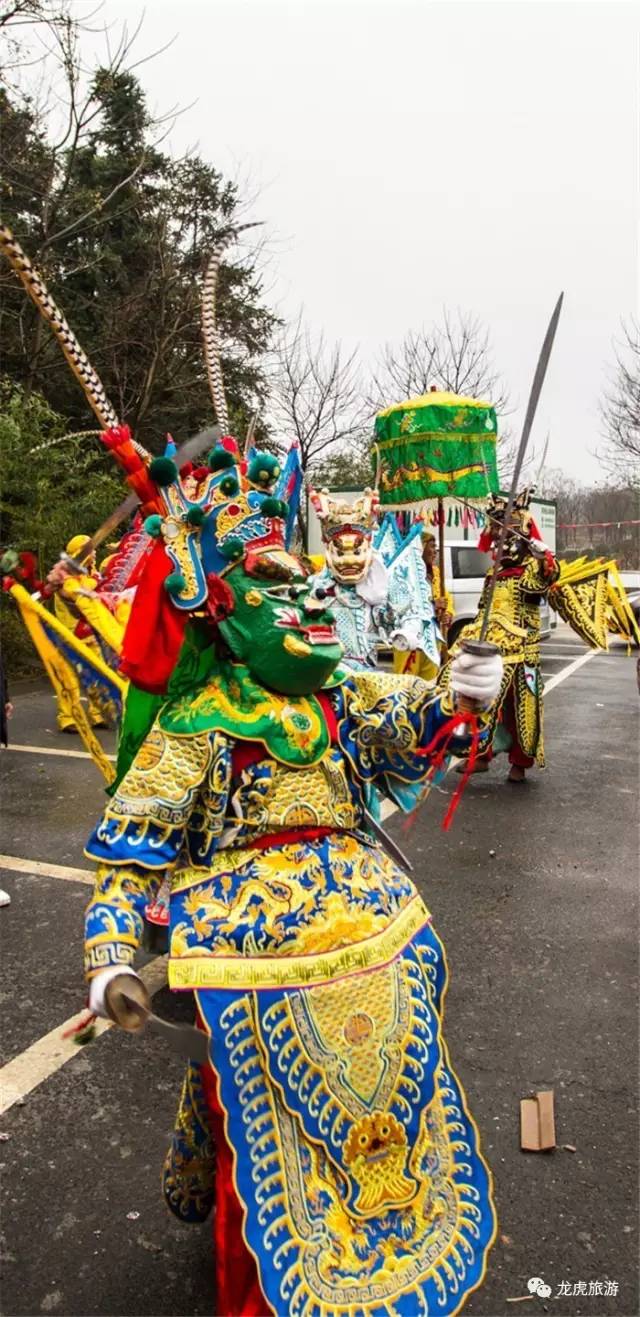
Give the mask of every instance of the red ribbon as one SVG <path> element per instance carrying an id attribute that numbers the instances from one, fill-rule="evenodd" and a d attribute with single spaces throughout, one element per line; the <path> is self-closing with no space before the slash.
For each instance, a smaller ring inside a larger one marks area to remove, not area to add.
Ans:
<path id="1" fill-rule="evenodd" d="M 471 743 L 465 769 L 453 794 L 441 826 L 443 830 L 448 831 L 476 762 L 480 743 L 480 727 L 477 715 L 473 712 L 455 713 L 437 732 L 427 746 L 415 751 L 419 757 L 433 756 L 426 779 L 430 784 L 438 771 L 444 767 L 446 759 L 454 753 L 449 747 L 462 722 L 470 729 Z M 407 820 L 408 825 L 412 824 L 416 811 Z"/>
<path id="2" fill-rule="evenodd" d="M 81 1015 L 76 1024 L 67 1029 L 62 1032 L 62 1038 L 72 1038 L 74 1042 L 86 1031 L 93 1028 L 98 1017 L 87 1008 Z"/>

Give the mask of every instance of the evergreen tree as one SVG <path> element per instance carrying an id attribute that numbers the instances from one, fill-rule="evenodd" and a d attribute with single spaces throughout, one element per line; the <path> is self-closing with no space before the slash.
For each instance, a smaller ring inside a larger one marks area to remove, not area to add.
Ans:
<path id="1" fill-rule="evenodd" d="M 27 392 L 24 386 L 0 376 L 0 551 L 11 549 L 35 553 L 40 575 L 44 577 L 72 536 L 80 532 L 92 534 L 124 497 L 122 482 L 111 459 L 97 435 L 68 435 L 66 422 L 37 391 Z M 12 600 L 4 593 L 0 596 L 3 655 L 12 675 L 40 667 L 40 663 Z"/>
<path id="2" fill-rule="evenodd" d="M 179 440 L 212 422 L 212 408 L 204 367 L 200 323 L 200 285 L 211 249 L 222 234 L 234 235 L 241 203 L 237 188 L 197 155 L 177 162 L 157 148 L 143 89 L 133 73 L 119 66 L 97 70 L 64 148 L 49 143 L 28 100 L 4 91 L 0 100 L 3 164 L 6 183 L 2 215 L 31 257 L 95 367 L 119 418 L 129 423 L 138 439 L 157 452 L 168 430 Z M 260 363 L 276 321 L 262 302 L 262 284 L 254 261 L 229 257 L 220 269 L 218 317 L 224 345 L 223 365 L 231 417 L 240 433 L 266 391 Z M 3 368 L 11 378 L 41 392 L 72 429 L 86 427 L 90 412 L 56 345 L 10 271 L 2 271 Z"/>

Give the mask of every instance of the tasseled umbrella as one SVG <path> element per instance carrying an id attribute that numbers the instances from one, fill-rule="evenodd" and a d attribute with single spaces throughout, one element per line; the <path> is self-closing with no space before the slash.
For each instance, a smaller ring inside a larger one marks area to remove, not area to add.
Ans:
<path id="1" fill-rule="evenodd" d="M 484 503 L 488 495 L 499 491 L 496 451 L 497 443 L 497 419 L 494 407 L 488 402 L 439 391 L 434 388 L 429 393 L 391 406 L 377 415 L 375 425 L 375 439 L 380 503 L 385 508 L 421 510 L 431 501 L 438 501 L 439 551 L 441 586 L 445 590 L 444 553 L 444 528 L 445 500 L 464 499 L 466 503 Z"/>

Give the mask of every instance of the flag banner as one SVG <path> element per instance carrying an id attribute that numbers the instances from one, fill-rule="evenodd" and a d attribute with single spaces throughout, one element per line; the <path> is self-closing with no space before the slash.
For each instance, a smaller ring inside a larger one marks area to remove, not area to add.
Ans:
<path id="1" fill-rule="evenodd" d="M 607 605 L 609 572 L 612 564 L 604 560 L 590 560 L 582 558 L 570 563 L 560 560 L 560 574 L 548 593 L 549 605 L 570 625 L 575 633 L 593 648 L 608 649 Z"/>
<path id="2" fill-rule="evenodd" d="M 69 701 L 74 721 L 85 747 L 108 783 L 112 782 L 115 771 L 92 728 L 81 698 L 84 693 L 103 713 L 106 721 L 118 722 L 122 714 L 123 697 L 128 684 L 120 675 L 107 667 L 98 654 L 76 637 L 21 586 L 15 583 L 9 590 L 20 612 L 22 619 L 56 693 L 65 692 Z"/>
<path id="3" fill-rule="evenodd" d="M 43 610 L 44 615 L 40 620 L 43 631 L 49 642 L 58 652 L 66 664 L 75 672 L 83 694 L 98 708 L 108 724 L 118 724 L 122 715 L 122 694 L 126 684 L 104 661 L 97 647 L 94 649 L 65 629 L 60 630 L 52 624 L 58 620 Z"/>
<path id="4" fill-rule="evenodd" d="M 274 491 L 275 496 L 285 501 L 288 509 L 285 531 L 285 546 L 290 549 L 294 534 L 303 481 L 303 474 L 299 447 L 298 443 L 292 443 L 288 451 L 278 482 Z"/>

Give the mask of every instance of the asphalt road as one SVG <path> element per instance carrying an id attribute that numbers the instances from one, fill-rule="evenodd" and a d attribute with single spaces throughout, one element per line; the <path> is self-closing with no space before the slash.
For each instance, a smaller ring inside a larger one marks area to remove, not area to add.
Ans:
<path id="1" fill-rule="evenodd" d="M 386 825 L 413 862 L 417 880 L 447 947 L 451 976 L 444 1031 L 494 1174 L 500 1229 L 484 1285 L 469 1300 L 464 1313 L 505 1317 L 536 1312 L 634 1317 L 638 1313 L 637 1218 L 638 1178 L 637 1115 L 638 695 L 634 664 L 621 647 L 574 666 L 586 651 L 564 627 L 544 644 L 548 768 L 520 789 L 505 785 L 505 759 L 471 782 L 450 833 L 439 830 L 446 799 L 434 791 L 409 830 L 397 813 Z M 110 1030 L 83 1050 L 60 1042 L 61 1026 L 82 1007 L 81 916 L 89 893 L 82 844 L 100 809 L 101 792 L 96 770 L 87 759 L 59 753 L 80 747 L 55 731 L 52 696 L 40 687 L 14 692 L 13 749 L 2 755 L 3 795 L 0 885 L 13 897 L 11 906 L 0 910 L 4 1113 L 1 1117 L 3 1317 L 50 1313 L 72 1317 L 197 1317 L 214 1312 L 209 1227 L 182 1227 L 165 1211 L 159 1190 L 159 1174 L 180 1089 L 182 1063 L 153 1038 L 136 1041 Z M 558 1148 L 553 1154 L 523 1154 L 519 1149 L 519 1098 L 546 1087 L 555 1089 Z M 189 996 L 163 990 L 155 996 L 156 1009 L 171 1020 L 190 1018 Z M 549 1299 L 531 1295 L 521 1307 L 508 1301 L 526 1295 L 529 1277 L 540 1277 L 553 1288 Z"/>

